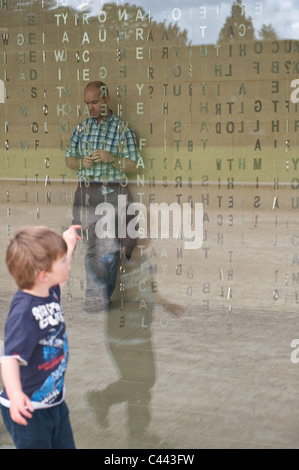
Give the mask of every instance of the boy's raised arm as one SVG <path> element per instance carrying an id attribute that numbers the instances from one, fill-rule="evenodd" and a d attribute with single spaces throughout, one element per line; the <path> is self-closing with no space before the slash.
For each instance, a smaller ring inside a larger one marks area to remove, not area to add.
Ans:
<path id="1" fill-rule="evenodd" d="M 81 229 L 81 225 L 73 225 L 70 227 L 64 232 L 63 232 L 62 236 L 66 243 L 68 248 L 67 257 L 69 262 L 72 262 L 71 261 L 76 244 L 78 240 L 81 240 L 81 238 L 78 234 L 76 230 Z"/>

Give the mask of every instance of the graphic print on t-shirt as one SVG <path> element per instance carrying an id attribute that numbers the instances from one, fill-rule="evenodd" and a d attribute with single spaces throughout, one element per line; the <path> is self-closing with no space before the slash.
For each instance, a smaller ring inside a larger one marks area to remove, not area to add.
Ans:
<path id="1" fill-rule="evenodd" d="M 48 371 L 53 370 L 43 383 L 42 387 L 33 394 L 31 400 L 41 402 L 46 405 L 50 404 L 56 400 L 63 391 L 64 375 L 67 366 L 68 352 L 68 344 L 66 338 L 66 334 L 64 333 L 61 339 L 61 332 L 65 329 L 62 324 L 58 330 L 52 329 L 49 332 L 47 337 L 42 339 L 39 343 L 43 346 L 43 357 L 45 362 L 38 367 L 39 371 L 43 370 Z"/>
<path id="2" fill-rule="evenodd" d="M 39 323 L 40 329 L 44 329 L 49 326 L 55 326 L 64 321 L 62 312 L 60 304 L 57 302 L 48 303 L 36 306 L 32 308 L 32 313 L 35 318 Z"/>

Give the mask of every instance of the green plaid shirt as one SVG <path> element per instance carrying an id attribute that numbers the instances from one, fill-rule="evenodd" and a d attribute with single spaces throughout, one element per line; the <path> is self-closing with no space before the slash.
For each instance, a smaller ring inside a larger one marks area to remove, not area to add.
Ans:
<path id="1" fill-rule="evenodd" d="M 95 149 L 102 149 L 108 152 L 115 158 L 128 158 L 137 163 L 139 156 L 139 152 L 137 146 L 135 132 L 125 123 L 117 117 L 110 110 L 110 115 L 99 123 L 92 117 L 81 123 L 77 126 L 72 135 L 70 145 L 66 153 L 66 157 L 75 157 L 83 159 L 84 155 L 90 155 Z M 103 177 L 111 181 L 122 179 L 124 175 L 110 164 L 98 162 L 91 168 L 79 170 L 77 173 L 77 179 L 87 179 L 91 176 L 98 181 L 103 181 Z"/>

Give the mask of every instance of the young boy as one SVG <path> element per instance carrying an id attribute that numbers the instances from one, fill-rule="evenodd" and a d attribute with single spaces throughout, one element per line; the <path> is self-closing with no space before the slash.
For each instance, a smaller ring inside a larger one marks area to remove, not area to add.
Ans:
<path id="1" fill-rule="evenodd" d="M 4 422 L 12 438 L 17 449 L 76 449 L 68 414 L 68 408 L 64 401 L 64 377 L 68 360 L 68 347 L 63 312 L 60 302 L 60 285 L 67 281 L 70 270 L 72 256 L 79 236 L 76 231 L 81 226 L 72 226 L 61 235 L 45 227 L 28 227 L 19 231 L 10 242 L 6 255 L 6 264 L 10 273 L 15 280 L 19 288 L 12 301 L 5 327 L 4 352 L 0 360 L 4 389 L 0 396 L 1 409 Z"/>

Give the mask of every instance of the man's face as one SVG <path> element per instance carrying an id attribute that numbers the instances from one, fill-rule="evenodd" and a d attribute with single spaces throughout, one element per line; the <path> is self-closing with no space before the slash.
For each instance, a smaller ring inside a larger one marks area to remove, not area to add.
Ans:
<path id="1" fill-rule="evenodd" d="M 109 114 L 109 110 L 108 106 L 110 97 L 106 95 L 104 87 L 103 90 L 97 87 L 90 87 L 85 90 L 84 95 L 84 100 L 88 108 L 90 115 L 98 122 L 106 118 Z"/>

